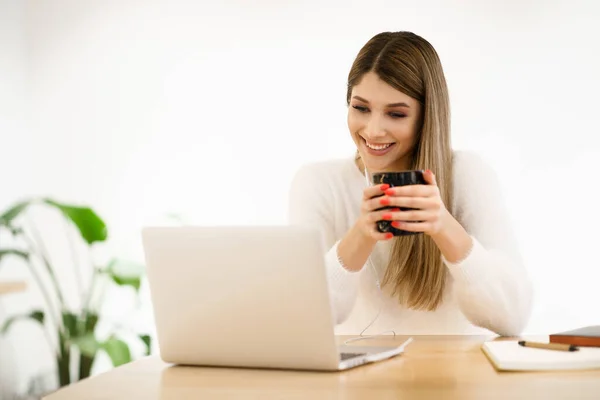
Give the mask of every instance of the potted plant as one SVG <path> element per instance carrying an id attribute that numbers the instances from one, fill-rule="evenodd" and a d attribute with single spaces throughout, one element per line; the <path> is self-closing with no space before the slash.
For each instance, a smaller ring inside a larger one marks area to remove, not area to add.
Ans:
<path id="1" fill-rule="evenodd" d="M 96 212 L 89 207 L 66 204 L 47 198 L 37 198 L 17 202 L 0 215 L 0 231 L 12 235 L 14 244 L 9 248 L 3 248 L 0 244 L 0 263 L 8 257 L 18 257 L 28 269 L 44 301 L 44 308 L 32 310 L 26 314 L 10 316 L 0 328 L 0 333 L 6 333 L 14 324 L 23 319 L 33 320 L 40 324 L 44 332 L 47 342 L 55 356 L 56 371 L 58 386 L 62 387 L 90 376 L 94 362 L 100 352 L 105 352 L 115 367 L 129 362 L 133 359 L 129 344 L 115 333 L 100 340 L 96 331 L 99 323 L 102 319 L 98 307 L 92 305 L 92 298 L 96 296 L 102 278 L 107 278 L 116 285 L 132 287 L 137 293 L 141 282 L 141 267 L 134 271 L 123 271 L 121 267 L 125 262 L 115 259 L 102 266 L 88 265 L 92 270 L 87 285 L 81 285 L 82 300 L 76 308 L 69 307 L 65 300 L 65 289 L 58 280 L 55 267 L 51 260 L 42 236 L 34 223 L 24 224 L 29 210 L 34 207 L 44 207 L 58 212 L 75 230 L 87 250 L 91 252 L 93 247 L 105 241 L 108 237 L 106 225 Z M 141 334 L 137 337 L 145 344 L 146 354 L 150 353 L 151 339 L 149 335 Z M 73 265 L 79 277 L 82 266 L 76 260 Z M 65 230 L 65 244 L 73 247 L 74 243 L 67 238 L 68 234 Z"/>

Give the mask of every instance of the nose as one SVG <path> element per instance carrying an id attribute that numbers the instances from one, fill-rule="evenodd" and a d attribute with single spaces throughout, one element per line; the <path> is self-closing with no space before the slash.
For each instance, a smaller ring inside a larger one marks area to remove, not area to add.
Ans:
<path id="1" fill-rule="evenodd" d="M 367 122 L 366 127 L 365 133 L 368 139 L 374 141 L 378 139 L 382 138 L 386 136 L 386 130 L 383 123 L 382 119 L 372 114 Z"/>

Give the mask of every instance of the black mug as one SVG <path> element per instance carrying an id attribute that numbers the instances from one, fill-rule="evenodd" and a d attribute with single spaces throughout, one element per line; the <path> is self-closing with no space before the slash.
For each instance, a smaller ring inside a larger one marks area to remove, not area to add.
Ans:
<path id="1" fill-rule="evenodd" d="M 391 187 L 422 184 L 427 184 L 424 177 L 424 171 L 420 170 L 408 170 L 410 171 L 373 173 L 372 176 L 372 181 L 374 185 L 387 184 Z M 394 221 L 381 220 L 376 222 L 377 230 L 382 233 L 391 233 L 395 236 L 415 235 L 422 232 L 411 232 L 395 228 L 390 224 Z M 376 210 L 382 210 L 386 209 L 397 208 L 392 206 L 386 206 Z M 401 211 L 412 210 L 412 208 L 403 207 L 399 207 Z"/>

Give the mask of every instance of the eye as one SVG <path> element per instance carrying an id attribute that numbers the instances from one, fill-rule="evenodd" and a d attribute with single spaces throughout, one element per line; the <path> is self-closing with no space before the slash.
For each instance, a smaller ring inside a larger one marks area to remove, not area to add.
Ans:
<path id="1" fill-rule="evenodd" d="M 355 105 L 352 107 L 362 113 L 364 113 L 368 111 L 368 108 L 363 106 Z"/>
<path id="2" fill-rule="evenodd" d="M 402 118 L 406 117 L 406 115 L 401 113 L 390 113 L 390 116 L 393 118 Z"/>

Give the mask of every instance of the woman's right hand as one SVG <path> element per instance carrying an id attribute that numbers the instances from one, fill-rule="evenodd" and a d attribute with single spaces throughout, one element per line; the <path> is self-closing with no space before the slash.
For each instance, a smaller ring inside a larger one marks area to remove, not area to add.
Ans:
<path id="1" fill-rule="evenodd" d="M 338 257 L 345 269 L 352 271 L 358 271 L 363 267 L 378 241 L 389 240 L 394 236 L 390 233 L 382 233 L 377 230 L 377 221 L 391 218 L 391 212 L 394 211 L 389 209 L 377 210 L 387 205 L 381 203 L 381 200 L 388 197 L 381 197 L 390 186 L 386 184 L 371 186 L 364 189 L 360 215 L 353 226 L 341 240 L 338 247 Z"/>
<path id="2" fill-rule="evenodd" d="M 388 184 L 372 185 L 364 189 L 361 207 L 361 214 L 355 225 L 364 236 L 376 241 L 393 239 L 393 234 L 388 232 L 386 233 L 379 232 L 377 229 L 377 221 L 386 220 L 391 221 L 391 212 L 399 211 L 399 209 L 381 209 L 390 203 L 385 203 L 385 197 L 381 197 L 390 186 Z"/>

